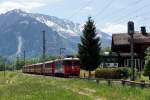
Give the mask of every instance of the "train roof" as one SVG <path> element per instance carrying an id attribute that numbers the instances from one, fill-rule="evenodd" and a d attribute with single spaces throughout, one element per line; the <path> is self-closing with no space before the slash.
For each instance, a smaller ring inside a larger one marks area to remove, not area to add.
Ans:
<path id="1" fill-rule="evenodd" d="M 47 61 L 44 63 L 52 63 L 54 61 Z"/>
<path id="2" fill-rule="evenodd" d="M 44 64 L 42 63 L 35 63 L 37 64 L 32 64 L 24 66 L 25 67 L 37 65 Z"/>
<path id="3" fill-rule="evenodd" d="M 50 61 L 46 61 L 45 64 L 50 63 L 57 61 L 64 61 L 73 60 L 77 60 L 78 62 L 79 58 L 65 58 L 63 59 L 58 59 Z M 37 65 L 40 65 L 44 63 L 42 62 L 43 63 L 38 63 L 29 65 L 23 66 L 25 67 Z"/>
<path id="4" fill-rule="evenodd" d="M 79 60 L 79 58 L 65 58 L 62 60 Z"/>
<path id="5" fill-rule="evenodd" d="M 66 60 L 64 61 L 69 60 L 79 60 L 79 58 L 65 58 L 61 59 L 57 59 L 53 61 L 61 61 L 59 60 L 63 61 Z"/>

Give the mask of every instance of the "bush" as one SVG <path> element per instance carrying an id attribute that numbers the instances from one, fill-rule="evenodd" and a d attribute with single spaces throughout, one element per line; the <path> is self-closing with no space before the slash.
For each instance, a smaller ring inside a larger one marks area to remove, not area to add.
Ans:
<path id="1" fill-rule="evenodd" d="M 127 78 L 129 77 L 131 72 L 130 71 L 129 69 L 124 67 L 125 68 L 104 68 L 96 70 L 95 75 L 95 77 L 100 78 L 112 79 L 116 79 Z"/>
<path id="2" fill-rule="evenodd" d="M 146 53 L 145 59 L 144 72 L 143 76 L 144 75 L 145 76 L 149 76 L 149 81 L 150 79 L 150 48 L 149 46 L 146 50 L 145 55 Z"/>

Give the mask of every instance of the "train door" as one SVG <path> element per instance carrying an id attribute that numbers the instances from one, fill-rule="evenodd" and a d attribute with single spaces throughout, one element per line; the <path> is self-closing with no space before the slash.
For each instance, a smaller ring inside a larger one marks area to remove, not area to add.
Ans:
<path id="1" fill-rule="evenodd" d="M 61 74 L 59 75 L 64 74 L 64 69 L 62 65 L 62 60 L 57 60 L 59 61 L 55 61 L 55 74 L 59 74 L 57 75 Z"/>

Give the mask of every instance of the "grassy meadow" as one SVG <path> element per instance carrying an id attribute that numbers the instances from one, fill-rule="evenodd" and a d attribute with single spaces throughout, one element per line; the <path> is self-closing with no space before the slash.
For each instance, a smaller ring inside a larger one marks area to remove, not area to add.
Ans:
<path id="1" fill-rule="evenodd" d="M 81 80 L 75 79 L 59 78 L 47 76 L 30 75 L 21 73 L 22 72 L 6 72 L 5 78 L 3 72 L 0 72 L 0 100 L 150 100 L 150 89 L 146 89 L 128 87 L 128 86 L 123 87 L 123 86 L 116 84 L 111 85 L 113 86 L 108 86 L 107 83 L 103 82 L 99 84 L 93 81 Z"/>

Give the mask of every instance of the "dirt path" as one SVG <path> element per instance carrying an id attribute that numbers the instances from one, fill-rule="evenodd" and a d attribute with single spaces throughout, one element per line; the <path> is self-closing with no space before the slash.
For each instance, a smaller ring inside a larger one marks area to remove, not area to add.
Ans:
<path id="1" fill-rule="evenodd" d="M 106 100 L 106 98 L 102 98 L 93 96 L 96 91 L 96 90 L 88 88 L 84 88 L 80 89 L 77 88 L 77 89 L 71 87 L 65 86 L 66 87 L 62 87 L 68 90 L 70 90 L 81 95 L 83 95 L 89 97 L 94 100 Z"/>

